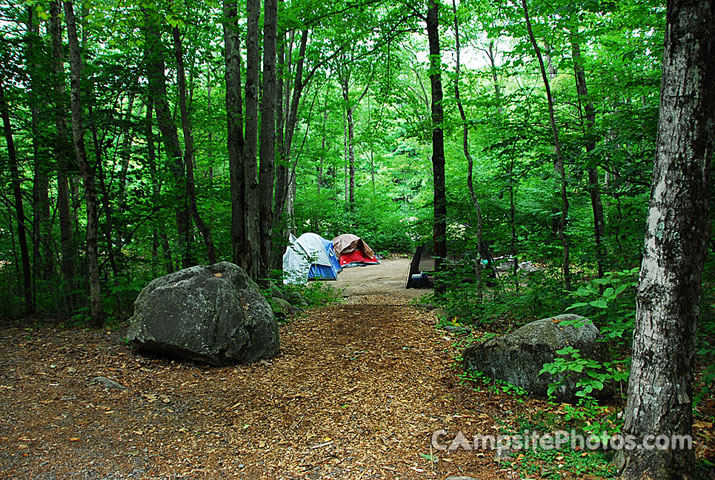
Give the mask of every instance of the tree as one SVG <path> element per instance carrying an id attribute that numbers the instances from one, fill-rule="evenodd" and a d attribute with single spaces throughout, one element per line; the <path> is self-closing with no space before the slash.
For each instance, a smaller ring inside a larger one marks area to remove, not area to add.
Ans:
<path id="1" fill-rule="evenodd" d="M 432 152 L 432 156 L 434 191 L 434 202 L 433 209 L 434 221 L 433 225 L 435 268 L 438 272 L 443 270 L 447 254 L 446 221 L 447 211 L 445 175 L 445 163 L 443 122 L 444 118 L 442 101 L 443 95 L 441 76 L 441 61 L 439 37 L 439 0 L 429 0 L 426 21 L 429 46 L 430 62 Z"/>
<path id="2" fill-rule="evenodd" d="M 191 252 L 191 236 L 189 208 L 185 192 L 185 184 L 186 180 L 185 167 L 176 125 L 173 120 L 167 98 L 165 64 L 160 32 L 156 23 L 156 12 L 146 9 L 145 15 L 144 31 L 145 35 L 147 60 L 146 65 L 148 81 L 148 93 L 153 103 L 157 118 L 157 122 L 167 154 L 171 160 L 171 170 L 175 183 L 172 190 L 174 199 L 176 203 L 175 209 L 179 250 L 184 268 L 192 266 L 195 262 Z"/>
<path id="3" fill-rule="evenodd" d="M 75 251 L 73 240 L 69 186 L 67 172 L 69 167 L 70 149 L 67 139 L 67 127 L 64 114 L 66 102 L 66 93 L 63 63 L 62 31 L 60 18 L 61 0 L 52 0 L 50 4 L 50 29 L 52 40 L 52 59 L 51 64 L 54 77 L 54 116 L 56 128 L 55 154 L 56 158 L 57 182 L 57 198 L 60 230 L 61 272 L 65 287 L 64 292 L 68 293 L 74 291 L 75 261 Z M 70 312 L 74 307 L 74 294 L 64 295 Z"/>
<path id="4" fill-rule="evenodd" d="M 98 206 L 94 172 L 88 161 L 85 148 L 84 139 L 83 111 L 81 82 L 82 78 L 82 65 L 75 16 L 72 1 L 64 1 L 65 20 L 67 29 L 70 57 L 71 98 L 72 128 L 72 134 L 75 153 L 85 191 L 85 200 L 87 220 L 86 235 L 86 250 L 90 292 L 90 315 L 92 322 L 96 325 L 102 325 L 102 303 L 100 287 L 100 276 L 98 256 Z"/>
<path id="5" fill-rule="evenodd" d="M 18 162 L 17 153 L 14 140 L 13 129 L 10 118 L 8 104 L 5 97 L 5 88 L 2 77 L 0 80 L 0 114 L 2 117 L 4 133 L 8 152 L 9 168 L 11 176 L 13 194 L 15 205 L 15 214 L 17 222 L 21 255 L 23 286 L 23 297 L 24 309 L 27 314 L 34 310 L 34 298 L 32 288 L 32 281 L 31 266 L 28 247 L 27 236 L 27 220 L 25 214 L 22 193 L 22 189 L 18 166 Z"/>
<path id="6" fill-rule="evenodd" d="M 545 87 L 548 105 L 550 123 L 553 136 L 555 155 L 553 164 L 555 172 L 558 178 L 561 207 L 555 220 L 555 229 L 563 248 L 563 255 L 562 267 L 565 290 L 571 290 L 570 259 L 570 254 L 568 238 L 566 233 L 569 205 L 567 193 L 565 168 L 554 108 L 554 104 L 549 80 L 541 51 L 533 32 L 527 4 L 527 0 L 521 0 L 522 8 L 529 38 L 538 61 L 543 82 Z"/>
<path id="7" fill-rule="evenodd" d="M 646 435 L 690 435 L 692 427 L 692 388 L 695 352 L 695 338 L 703 265 L 707 251 L 710 223 L 711 164 L 715 135 L 715 1 L 669 0 L 667 7 L 667 22 L 657 143 L 643 257 L 638 288 L 632 366 L 622 432 L 641 442 Z M 693 478 L 694 454 L 692 448 L 622 450 L 617 459 L 622 478 L 682 479 Z"/>
<path id="8" fill-rule="evenodd" d="M 265 0 L 264 15 L 264 26 L 263 83 L 261 103 L 260 145 L 259 198 L 261 247 L 260 267 L 259 278 L 264 279 L 268 278 L 273 262 L 273 198 L 275 175 L 276 127 L 276 108 L 279 101 L 277 86 L 277 0 Z"/>

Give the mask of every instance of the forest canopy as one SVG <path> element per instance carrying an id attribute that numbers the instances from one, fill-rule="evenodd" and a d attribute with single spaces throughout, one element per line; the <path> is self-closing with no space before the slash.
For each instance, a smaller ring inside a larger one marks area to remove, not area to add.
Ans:
<path id="1" fill-rule="evenodd" d="M 3 218 L 0 250 L 3 315 L 14 316 L 27 312 L 95 319 L 125 318 L 139 289 L 152 278 L 192 264 L 231 260 L 246 268 L 257 281 L 276 274 L 289 233 L 315 232 L 327 238 L 346 232 L 358 234 L 380 254 L 413 252 L 415 245 L 433 241 L 433 227 L 441 221 L 446 227 L 447 256 L 457 263 L 508 255 L 547 266 L 548 292 L 523 301 L 531 315 L 564 302 L 563 287 L 574 290 L 592 278 L 637 267 L 640 262 L 656 136 L 666 6 L 659 2 L 528 2 L 482 2 L 341 1 L 187 2 L 26 2 L 3 5 L 0 12 L 4 141 L 0 150 Z M 445 218 L 435 218 L 432 136 L 438 130 L 444 134 Z M 432 53 L 426 29 L 432 7 L 438 14 L 438 57 Z M 434 77 L 442 80 L 441 121 L 434 123 Z"/>

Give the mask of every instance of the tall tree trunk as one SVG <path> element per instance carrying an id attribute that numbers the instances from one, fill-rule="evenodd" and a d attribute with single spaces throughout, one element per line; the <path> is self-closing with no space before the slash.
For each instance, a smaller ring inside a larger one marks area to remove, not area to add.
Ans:
<path id="1" fill-rule="evenodd" d="M 260 238 L 261 242 L 259 279 L 265 280 L 269 278 L 271 266 L 273 265 L 273 243 L 272 239 L 273 227 L 273 198 L 275 170 L 276 118 L 276 108 L 279 101 L 277 85 L 277 0 L 265 0 L 264 9 L 264 26 L 263 43 L 264 47 L 263 62 L 263 83 L 261 105 L 260 144 L 260 171 L 259 186 Z"/>
<path id="2" fill-rule="evenodd" d="M 246 105 L 245 120 L 245 141 L 243 157 L 245 180 L 245 207 L 246 235 L 248 259 L 248 273 L 254 281 L 259 279 L 260 265 L 260 247 L 259 190 L 257 166 L 258 132 L 259 79 L 260 69 L 260 32 L 259 28 L 260 8 L 260 0 L 247 0 L 246 73 L 245 96 Z"/>
<path id="3" fill-rule="evenodd" d="M 280 161 L 276 170 L 276 182 L 274 216 L 274 226 L 278 225 L 286 219 L 287 201 L 289 195 L 292 146 L 294 133 L 298 120 L 298 108 L 304 87 L 303 78 L 304 63 L 309 33 L 308 29 L 303 29 L 301 36 L 298 57 L 296 61 L 295 72 L 293 81 L 294 85 L 292 89 L 285 88 L 283 93 L 285 98 L 284 111 L 287 115 L 285 122 L 284 136 L 280 143 L 282 147 Z M 290 60 L 291 52 L 283 63 L 284 67 Z"/>
<path id="4" fill-rule="evenodd" d="M 207 251 L 207 257 L 210 264 L 216 263 L 216 254 L 210 228 L 202 219 L 198 210 L 195 186 L 194 167 L 194 151 L 191 121 L 187 105 L 187 93 L 182 43 L 178 27 L 172 28 L 174 51 L 177 64 L 177 81 L 179 93 L 179 103 L 184 141 L 184 163 L 186 167 L 186 180 L 185 184 L 188 206 L 192 217 L 204 241 Z"/>
<path id="5" fill-rule="evenodd" d="M 118 204 L 120 215 L 123 215 L 127 209 L 126 191 L 127 183 L 127 178 L 131 156 L 131 147 L 133 139 L 131 124 L 132 120 L 132 114 L 135 97 L 134 92 L 130 90 L 127 101 L 127 109 L 122 130 L 122 141 L 120 153 L 121 166 L 119 182 Z M 123 234 L 119 234 L 119 238 L 123 238 Z M 118 224 L 118 229 L 121 229 Z"/>
<path id="6" fill-rule="evenodd" d="M 150 14 L 146 13 L 144 27 L 146 39 L 146 65 L 149 88 L 149 95 L 152 99 L 157 117 L 157 125 L 161 133 L 167 156 L 171 159 L 171 171 L 173 175 L 175 184 L 172 189 L 173 194 L 176 204 L 176 216 L 179 251 L 182 257 L 182 264 L 184 268 L 195 264 L 191 251 L 191 242 L 190 215 L 185 190 L 186 179 L 184 163 L 176 125 L 172 117 L 167 99 L 165 64 L 162 54 L 161 36 L 156 26 L 150 18 Z"/>
<path id="7" fill-rule="evenodd" d="M 61 272 L 65 285 L 64 292 L 68 310 L 72 311 L 75 306 L 74 296 L 75 280 L 75 250 L 73 242 L 72 223 L 72 217 L 70 203 L 70 194 L 67 173 L 71 155 L 68 143 L 67 125 L 65 120 L 66 102 L 65 97 L 66 93 L 65 86 L 63 60 L 62 29 L 60 20 L 61 0 L 51 0 L 50 5 L 50 30 L 52 38 L 52 69 L 54 77 L 54 105 L 55 109 L 54 114 L 57 135 L 55 145 L 55 151 L 57 167 L 57 191 L 58 211 L 60 230 Z"/>
<path id="8" fill-rule="evenodd" d="M 473 168 L 474 164 L 473 159 L 469 150 L 469 126 L 466 115 L 460 96 L 459 86 L 461 62 L 461 54 L 459 28 L 456 1 L 452 1 L 454 20 L 455 48 L 456 59 L 455 80 L 454 79 L 455 98 L 462 121 L 462 142 L 463 152 L 467 161 L 467 184 L 472 202 L 477 216 L 477 238 L 479 254 L 476 265 L 476 276 L 478 297 L 482 299 L 482 280 L 481 276 L 482 264 L 482 258 L 488 258 L 484 251 L 482 212 L 474 187 L 473 180 Z"/>
<path id="9" fill-rule="evenodd" d="M 444 269 L 447 253 L 446 224 L 447 211 L 445 177 L 445 164 L 443 122 L 443 94 L 441 78 L 441 61 L 439 37 L 439 2 L 435 0 L 429 0 L 427 15 L 427 29 L 430 59 L 431 108 L 432 132 L 432 144 L 433 152 L 432 156 L 434 191 L 434 222 L 433 227 L 435 266 L 435 270 L 439 272 Z M 437 293 L 444 293 L 444 286 L 436 286 Z"/>
<path id="10" fill-rule="evenodd" d="M 579 98 L 579 104 L 582 109 L 582 116 L 585 120 L 586 151 L 589 155 L 596 147 L 596 134 L 595 130 L 596 112 L 595 108 L 589 97 L 578 36 L 578 27 L 574 26 L 570 33 L 570 38 L 577 91 Z M 604 273 L 605 254 L 603 241 L 605 234 L 605 222 L 597 170 L 595 166 L 587 167 L 588 185 L 594 221 L 594 236 L 598 278 L 602 278 Z"/>
<path id="11" fill-rule="evenodd" d="M 566 230 L 569 206 L 567 194 L 565 169 L 556 121 L 554 109 L 553 98 L 551 92 L 549 79 L 541 52 L 533 32 L 527 6 L 526 0 L 522 0 L 522 4 L 525 21 L 530 40 L 538 60 L 546 93 L 551 127 L 553 135 L 555 152 L 554 169 L 559 181 L 559 188 L 561 205 L 560 212 L 556 224 L 556 231 L 563 248 L 563 261 L 562 266 L 564 281 L 564 289 L 571 290 L 570 258 L 569 253 L 569 243 Z"/>
<path id="12" fill-rule="evenodd" d="M 53 273 L 53 262 L 50 221 L 49 186 L 48 173 L 49 169 L 46 143 L 41 132 L 40 118 L 41 90 L 39 79 L 40 67 L 37 61 L 37 55 L 42 49 L 44 40 L 39 36 L 38 26 L 34 19 L 34 7 L 28 7 L 28 29 L 25 55 L 28 60 L 28 69 L 30 80 L 30 92 L 29 96 L 34 166 L 33 197 L 33 264 L 34 270 L 33 293 L 33 304 L 37 295 L 38 281 L 50 279 Z"/>
<path id="13" fill-rule="evenodd" d="M 324 165 L 326 154 L 326 145 L 327 135 L 326 126 L 328 118 L 328 105 L 327 105 L 329 93 L 329 88 L 326 83 L 326 91 L 324 97 L 323 118 L 321 132 L 321 153 L 317 170 L 317 187 L 316 191 L 319 201 L 320 199 L 321 189 L 323 180 L 324 170 Z"/>
<path id="14" fill-rule="evenodd" d="M 152 185 L 152 202 L 155 206 L 161 201 L 160 196 L 161 188 L 157 173 L 156 158 L 152 118 L 153 107 L 153 103 L 149 97 L 146 107 L 146 130 L 147 152 L 147 160 L 149 168 Z M 172 273 L 174 270 L 172 254 L 164 225 L 160 225 L 162 230 L 158 232 L 155 226 L 154 231 L 154 235 L 162 249 L 164 260 L 166 273 Z"/>
<path id="15" fill-rule="evenodd" d="M 638 288 L 632 363 L 622 433 L 633 436 L 638 444 L 648 436 L 692 435 L 692 390 L 696 334 L 703 266 L 707 254 L 710 225 L 711 163 L 715 138 L 715 6 L 712 1 L 670 0 L 667 7 L 667 21 L 661 85 L 658 133 L 643 257 Z M 671 445 L 667 448 L 621 450 L 617 460 L 624 479 L 693 479 L 694 451 L 691 444 L 688 448 Z"/>
<path id="16" fill-rule="evenodd" d="M 94 177 L 94 172 L 87 159 L 84 142 L 81 88 L 82 68 L 75 16 L 72 1 L 64 1 L 65 20 L 67 29 L 70 57 L 72 135 L 75 153 L 84 185 L 87 220 L 86 241 L 86 249 L 90 290 L 90 316 L 94 325 L 102 325 L 102 310 L 98 255 L 98 224 L 97 195 Z"/>
<path id="17" fill-rule="evenodd" d="M 347 181 L 348 185 L 347 194 L 347 204 L 350 211 L 354 210 L 355 202 L 355 164 L 354 141 L 354 120 L 353 116 L 354 106 L 350 103 L 349 80 L 349 76 L 345 75 L 341 80 L 342 93 L 346 108 L 346 124 L 347 134 L 346 138 L 347 146 Z"/>
<path id="18" fill-rule="evenodd" d="M 226 19 L 224 26 L 225 78 L 226 92 L 227 130 L 227 144 L 230 178 L 231 202 L 231 241 L 233 262 L 246 269 L 248 265 L 246 257 L 245 203 L 245 172 L 243 166 L 244 139 L 242 125 L 243 119 L 241 89 L 240 54 L 240 39 L 238 29 L 238 22 L 236 0 L 223 0 L 223 14 Z"/>
<path id="19" fill-rule="evenodd" d="M 19 173 L 17 153 L 15 147 L 11 122 L 9 114 L 9 108 L 5 98 L 5 87 L 0 77 L 0 112 L 3 121 L 4 133 L 8 151 L 8 160 L 16 212 L 16 218 L 18 226 L 18 237 L 21 255 L 23 287 L 23 308 L 26 313 L 32 313 L 34 309 L 31 266 L 27 240 L 27 229 L 23 203 L 21 182 Z"/>
<path id="20" fill-rule="evenodd" d="M 344 162 L 344 196 L 347 208 L 349 209 L 350 204 L 349 199 L 349 191 L 350 193 L 349 184 L 349 154 L 348 129 L 346 115 L 347 114 L 343 113 L 343 144 L 344 150 L 343 154 Z"/>

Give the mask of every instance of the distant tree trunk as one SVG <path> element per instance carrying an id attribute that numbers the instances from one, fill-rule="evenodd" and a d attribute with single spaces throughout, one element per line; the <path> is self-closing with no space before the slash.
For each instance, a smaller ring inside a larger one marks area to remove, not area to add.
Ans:
<path id="1" fill-rule="evenodd" d="M 546 92 L 551 127 L 553 135 L 555 152 L 554 169 L 559 181 L 559 185 L 561 205 L 560 212 L 556 224 L 556 231 L 557 235 L 561 241 L 563 249 L 563 261 L 562 265 L 564 281 L 564 289 L 571 290 L 570 258 L 569 251 L 569 243 L 566 230 L 569 206 L 567 194 L 565 169 L 556 121 L 554 109 L 553 98 L 551 92 L 549 79 L 541 52 L 533 32 L 527 6 L 526 0 L 522 0 L 523 11 L 528 34 L 538 60 L 544 85 Z"/>
<path id="2" fill-rule="evenodd" d="M 170 164 L 175 184 L 172 189 L 173 194 L 176 204 L 176 216 L 179 251 L 182 257 L 182 264 L 184 268 L 191 266 L 195 264 L 191 251 L 191 240 L 190 217 L 185 190 L 186 179 L 184 163 L 176 126 L 172 117 L 167 99 L 165 67 L 160 33 L 148 14 L 145 14 L 146 60 L 146 65 L 149 89 L 149 95 L 154 105 L 157 117 L 157 125 L 161 133 L 167 156 L 171 160 Z"/>
<path id="3" fill-rule="evenodd" d="M 301 34 L 298 57 L 296 63 L 292 89 L 284 88 L 285 108 L 284 112 L 287 113 L 283 138 L 280 142 L 281 147 L 281 156 L 276 173 L 275 205 L 274 210 L 274 222 L 276 226 L 287 219 L 286 215 L 291 179 L 291 161 L 293 138 L 298 119 L 298 108 L 304 87 L 303 76 L 304 63 L 309 33 L 308 29 L 304 29 Z M 290 52 L 283 66 L 290 60 Z"/>
<path id="4" fill-rule="evenodd" d="M 87 219 L 86 249 L 90 288 L 90 315 L 92 322 L 96 325 L 102 325 L 102 310 L 98 255 L 98 224 L 97 195 L 94 178 L 94 172 L 88 162 L 84 145 L 81 91 L 82 65 L 73 6 L 71 1 L 64 1 L 64 7 L 68 38 L 70 56 L 72 129 L 74 148 L 85 190 L 85 199 Z"/>
<path id="5" fill-rule="evenodd" d="M 323 118 L 321 132 L 321 153 L 317 170 L 317 188 L 316 192 L 319 199 L 320 197 L 324 171 L 324 165 L 326 154 L 326 143 L 327 137 L 326 126 L 328 118 L 328 105 L 327 105 L 329 93 L 329 88 L 326 83 L 326 91 L 324 97 Z"/>
<path id="6" fill-rule="evenodd" d="M 41 131 L 40 110 L 39 105 L 42 97 L 39 79 L 40 67 L 37 61 L 37 55 L 43 48 L 44 40 L 40 37 L 38 26 L 34 19 L 34 7 L 28 7 L 27 40 L 25 54 L 28 61 L 28 71 L 30 79 L 30 93 L 29 97 L 34 165 L 33 198 L 33 266 L 34 270 L 33 293 L 33 304 L 34 306 L 39 281 L 49 279 L 53 273 L 53 258 L 50 225 L 50 214 L 48 168 L 46 151 L 47 146 Z"/>
<path id="7" fill-rule="evenodd" d="M 61 0 L 51 0 L 50 5 L 50 30 L 52 38 L 52 48 L 53 54 L 51 60 L 54 77 L 55 108 L 54 115 L 57 134 L 55 145 L 55 150 L 57 165 L 57 189 L 58 211 L 60 230 L 60 241 L 61 261 L 60 266 L 62 277 L 65 283 L 65 300 L 69 311 L 74 310 L 75 266 L 75 249 L 73 244 L 72 221 L 69 186 L 67 174 L 70 158 L 70 147 L 67 142 L 68 136 L 64 113 L 66 111 L 65 100 L 66 91 L 64 78 L 62 33 L 60 17 Z"/>
<path id="8" fill-rule="evenodd" d="M 578 36 L 578 27 L 572 27 L 570 34 L 575 77 L 579 102 L 585 112 L 585 120 L 586 150 L 587 154 L 595 150 L 596 146 L 596 134 L 595 130 L 596 112 L 595 108 L 589 97 Z M 605 222 L 597 170 L 595 166 L 589 166 L 587 170 L 588 180 L 588 187 L 594 220 L 594 236 L 598 278 L 602 278 L 604 273 L 605 255 L 603 241 L 605 234 Z"/>
<path id="9" fill-rule="evenodd" d="M 120 172 L 119 183 L 118 203 L 120 215 L 123 215 L 127 209 L 126 191 L 127 183 L 127 178 L 131 156 L 131 147 L 133 138 L 131 125 L 135 94 L 130 90 L 127 101 L 127 110 L 124 118 L 125 123 L 122 129 L 122 141 L 120 153 L 121 168 Z M 123 236 L 120 232 L 119 237 L 122 238 Z M 121 227 L 118 224 L 118 227 L 121 231 Z"/>
<path id="10" fill-rule="evenodd" d="M 187 93 L 182 43 L 178 27 L 173 27 L 172 32 L 174 49 L 177 65 L 177 82 L 179 93 L 179 103 L 184 141 L 184 163 L 186 167 L 186 180 L 185 184 L 187 201 L 191 215 L 204 241 L 207 251 L 207 259 L 210 264 L 216 263 L 216 254 L 210 228 L 202 219 L 198 210 L 195 185 L 194 168 L 194 155 L 193 136 L 190 116 L 187 105 Z"/>
<path id="11" fill-rule="evenodd" d="M 149 97 L 146 107 L 146 130 L 147 152 L 147 160 L 149 168 L 152 185 L 152 202 L 155 206 L 161 201 L 160 196 L 161 188 L 157 173 L 156 158 L 152 118 L 153 104 Z M 157 242 L 161 246 L 165 264 L 166 273 L 172 273 L 174 270 L 172 254 L 164 225 L 161 225 L 161 231 L 157 231 L 156 226 L 153 230 L 153 235 Z"/>
<path id="12" fill-rule="evenodd" d="M 19 173 L 17 153 L 15 147 L 13 135 L 13 131 L 10 119 L 8 105 L 5 98 L 3 79 L 0 77 L 0 112 L 3 121 L 4 133 L 8 151 L 8 160 L 12 186 L 18 227 L 18 237 L 21 255 L 23 287 L 23 308 L 26 313 L 32 313 L 34 309 L 31 266 L 27 240 L 27 229 L 23 203 L 21 182 Z"/>
<path id="13" fill-rule="evenodd" d="M 432 132 L 432 144 L 433 152 L 432 156 L 434 191 L 434 223 L 433 227 L 435 266 L 436 272 L 444 269 L 447 253 L 446 224 L 447 210 L 446 199 L 444 142 L 443 127 L 443 94 L 441 78 L 441 62 L 439 36 L 439 2 L 435 0 L 429 0 L 427 15 L 427 29 L 430 59 L 431 108 Z M 444 286 L 437 286 L 438 293 L 444 293 Z"/>
<path id="14" fill-rule="evenodd" d="M 349 185 L 349 154 L 348 129 L 346 115 L 347 114 L 343 113 L 343 142 L 344 150 L 343 154 L 344 162 L 344 196 L 347 208 L 349 209 L 350 204 L 349 199 L 349 194 L 350 190 Z"/>
<path id="15" fill-rule="evenodd" d="M 711 165 L 715 135 L 715 8 L 714 2 L 670 0 L 667 6 L 667 21 L 661 85 L 658 133 L 643 257 L 638 288 L 632 363 L 622 433 L 634 436 L 638 444 L 647 436 L 692 435 L 692 389 L 703 265 L 707 255 L 710 226 Z M 693 479 L 694 447 L 684 448 L 671 445 L 669 449 L 622 449 L 616 459 L 623 479 Z"/>
<path id="16" fill-rule="evenodd" d="M 248 266 L 246 256 L 245 203 L 245 173 L 243 165 L 244 138 L 242 125 L 243 119 L 241 90 L 240 53 L 240 39 L 238 29 L 238 22 L 236 0 L 223 0 L 223 15 L 227 19 L 224 25 L 225 79 L 226 91 L 227 131 L 227 144 L 230 178 L 231 202 L 231 241 L 233 262 L 246 270 Z"/>
<path id="17" fill-rule="evenodd" d="M 477 218 L 477 238 L 479 254 L 476 265 L 476 284 L 478 297 L 482 299 L 482 280 L 481 276 L 482 264 L 482 258 L 487 258 L 484 247 L 482 214 L 480 205 L 474 188 L 473 179 L 473 168 L 474 164 L 473 159 L 469 151 L 469 126 L 465 111 L 460 97 L 459 86 L 461 62 L 460 56 L 461 54 L 459 28 L 459 23 L 457 13 L 456 0 L 452 0 L 454 19 L 455 51 L 456 57 L 455 80 L 454 79 L 455 98 L 462 121 L 462 142 L 463 152 L 467 161 L 467 184 L 475 211 Z"/>
<path id="18" fill-rule="evenodd" d="M 265 0 L 264 9 L 264 24 L 263 43 L 264 47 L 263 62 L 263 83 L 261 105 L 260 144 L 260 154 L 259 201 L 261 252 L 259 278 L 264 281 L 269 278 L 271 266 L 273 265 L 273 244 L 272 240 L 273 226 L 273 198 L 275 174 L 276 110 L 279 100 L 277 88 L 277 74 L 276 70 L 277 52 L 277 0 Z"/>

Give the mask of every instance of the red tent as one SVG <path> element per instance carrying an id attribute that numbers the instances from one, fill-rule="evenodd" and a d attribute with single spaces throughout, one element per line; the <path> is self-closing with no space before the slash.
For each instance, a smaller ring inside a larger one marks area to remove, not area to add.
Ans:
<path id="1" fill-rule="evenodd" d="M 344 268 L 355 266 L 374 265 L 380 263 L 376 257 L 372 249 L 358 236 L 350 234 L 344 234 L 336 237 L 332 240 L 334 248 L 339 260 L 340 266 Z"/>

